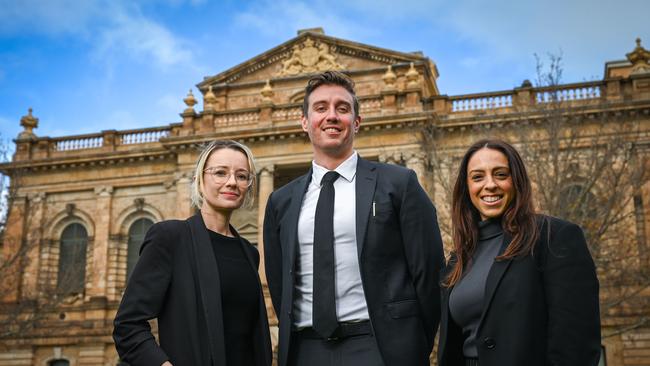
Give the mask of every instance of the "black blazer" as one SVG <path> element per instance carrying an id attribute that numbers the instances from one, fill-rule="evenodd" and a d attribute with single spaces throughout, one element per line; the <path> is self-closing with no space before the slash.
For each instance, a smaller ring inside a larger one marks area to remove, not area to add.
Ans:
<path id="1" fill-rule="evenodd" d="M 226 365 L 219 274 L 209 235 L 201 216 L 197 214 L 184 221 L 172 220 L 156 223 L 148 231 L 141 248 L 141 256 L 130 278 L 115 319 L 113 335 L 117 350 L 122 360 L 133 366 L 147 365 L 159 366 L 168 359 L 175 366 Z M 259 314 L 254 336 L 254 350 L 257 366 L 271 366 L 271 350 L 267 316 L 260 283 Z M 252 270 L 256 272 L 259 264 L 259 255 L 254 247 L 244 239 L 239 237 Z M 156 342 L 147 321 L 154 318 L 158 320 L 160 347 Z"/>
<path id="2" fill-rule="evenodd" d="M 371 322 L 384 363 L 388 366 L 395 365 L 404 366 L 429 365 L 428 357 L 433 347 L 433 341 L 439 320 L 440 299 L 438 276 L 444 261 L 441 240 L 434 207 L 418 182 L 415 172 L 399 166 L 371 162 L 359 158 L 356 176 L 356 231 L 361 277 Z M 266 209 L 264 226 L 265 264 L 270 293 L 279 322 L 279 337 L 278 366 L 286 366 L 291 338 L 294 273 L 298 243 L 297 235 L 298 220 L 304 195 L 311 178 L 311 171 L 279 189 L 270 196 Z M 376 210 L 373 216 L 373 202 Z"/>
<path id="3" fill-rule="evenodd" d="M 577 225 L 555 218 L 539 216 L 541 234 L 536 244 L 533 255 L 510 260 L 494 262 L 489 272 L 485 290 L 484 308 L 477 335 L 479 362 L 480 366 L 593 366 L 598 364 L 600 353 L 599 287 L 594 264 L 586 244 L 582 230 Z M 464 340 L 461 328 L 454 323 L 449 312 L 449 299 L 450 289 L 443 287 L 441 326 L 438 355 L 439 366 L 464 366 L 462 347 Z M 500 253 L 502 254 L 512 238 L 505 234 Z M 452 269 L 456 259 L 452 257 L 447 269 Z"/>

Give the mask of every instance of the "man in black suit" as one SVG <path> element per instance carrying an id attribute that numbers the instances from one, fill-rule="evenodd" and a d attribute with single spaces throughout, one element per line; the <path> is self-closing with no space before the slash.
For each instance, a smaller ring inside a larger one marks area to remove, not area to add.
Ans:
<path id="1" fill-rule="evenodd" d="M 354 137 L 359 129 L 361 118 L 352 80 L 339 72 L 329 71 L 309 79 L 303 105 L 302 129 L 309 134 L 314 154 L 312 170 L 276 191 L 269 198 L 265 213 L 264 232 L 266 272 L 273 304 L 279 320 L 279 366 L 296 365 L 414 366 L 427 365 L 439 320 L 440 306 L 438 275 L 443 263 L 442 244 L 434 207 L 420 185 L 414 172 L 399 166 L 373 162 L 361 159 L 353 148 Z"/>

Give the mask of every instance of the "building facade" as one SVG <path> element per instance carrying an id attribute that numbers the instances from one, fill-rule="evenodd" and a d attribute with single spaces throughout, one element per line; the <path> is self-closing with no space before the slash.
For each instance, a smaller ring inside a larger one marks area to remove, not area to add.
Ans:
<path id="1" fill-rule="evenodd" d="M 192 215 L 189 188 L 199 145 L 214 139 L 235 139 L 252 148 L 258 168 L 255 208 L 238 211 L 233 220 L 238 231 L 264 252 L 261 230 L 265 204 L 271 192 L 306 171 L 311 163 L 311 146 L 299 123 L 305 83 L 312 73 L 330 69 L 343 70 L 355 80 L 363 120 L 354 146 L 364 158 L 403 165 L 414 170 L 440 212 L 441 227 L 448 227 L 448 186 L 458 157 L 471 142 L 483 136 L 505 136 L 521 146 L 528 140 L 552 141 L 539 134 L 548 118 L 541 107 L 561 103 L 560 119 L 582 121 L 578 128 L 589 136 L 632 144 L 637 161 L 646 162 L 650 137 L 650 53 L 639 44 L 624 60 L 606 63 L 603 80 L 534 88 L 529 82 L 512 90 L 453 96 L 443 95 L 435 83 L 439 73 L 434 62 L 420 53 L 403 53 L 326 36 L 320 28 L 299 31 L 297 37 L 196 85 L 203 103 L 200 111 L 191 89 L 184 101 L 187 107 L 180 115 L 182 121 L 159 127 L 125 131 L 107 130 L 92 134 L 60 137 L 37 136 L 38 120 L 31 111 L 19 121 L 24 128 L 17 138 L 13 161 L 0 165 L 0 169 L 12 178 L 11 204 L 1 247 L 3 255 L 0 322 L 6 329 L 0 338 L 0 365 L 120 365 L 111 337 L 112 321 L 144 235 L 151 223 L 168 219 L 182 219 Z M 623 194 L 632 198 L 621 210 L 631 213 L 616 225 L 627 227 L 635 240 L 606 238 L 607 248 L 628 248 L 642 279 L 624 284 L 635 297 L 603 308 L 604 355 L 607 365 L 650 365 L 650 284 L 642 280 L 649 263 L 647 237 L 650 233 L 650 185 L 644 175 Z M 600 269 L 603 304 L 617 297 L 620 282 L 606 282 L 614 276 Z M 582 138 L 573 148 L 583 151 L 600 151 L 592 139 Z M 271 325 L 277 323 L 266 292 Z M 568 150 L 568 135 L 558 139 Z M 263 262 L 259 273 L 265 283 Z M 451 245 L 447 234 L 444 245 Z"/>

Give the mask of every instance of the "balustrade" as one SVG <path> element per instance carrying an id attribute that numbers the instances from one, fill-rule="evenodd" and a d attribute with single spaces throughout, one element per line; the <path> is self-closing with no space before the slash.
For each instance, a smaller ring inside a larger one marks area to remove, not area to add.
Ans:
<path id="1" fill-rule="evenodd" d="M 96 135 L 92 136 L 76 138 L 58 139 L 53 141 L 56 151 L 65 151 L 98 148 L 102 147 L 103 143 L 103 137 L 100 135 Z"/>
<path id="2" fill-rule="evenodd" d="M 158 142 L 161 138 L 169 136 L 170 130 L 168 129 L 158 129 L 156 130 L 140 131 L 128 132 L 124 132 L 120 133 L 121 137 L 120 143 L 124 145 L 137 144 L 145 143 Z"/>
<path id="3" fill-rule="evenodd" d="M 233 113 L 223 114 L 216 117 L 215 122 L 218 125 L 223 125 L 227 126 L 248 124 L 252 123 L 256 123 L 259 119 L 259 112 L 245 112 L 243 113 Z"/>
<path id="4" fill-rule="evenodd" d="M 453 97 L 451 98 L 452 106 L 452 112 L 474 111 L 481 110 L 488 110 L 502 108 L 512 107 L 513 103 L 513 99 L 512 94 L 500 94 L 496 95 L 484 95 Z"/>
<path id="5" fill-rule="evenodd" d="M 302 115 L 302 106 L 294 106 L 296 107 L 283 108 L 274 110 L 272 114 L 272 119 L 277 121 L 296 120 L 296 121 L 300 119 Z"/>
<path id="6" fill-rule="evenodd" d="M 360 100 L 360 112 L 362 115 L 367 114 L 371 114 L 374 112 L 380 112 L 382 108 L 382 104 L 383 100 L 382 98 L 374 98 L 370 99 Z"/>
<path id="7" fill-rule="evenodd" d="M 562 86 L 552 89 L 541 89 L 536 92 L 536 103 L 543 104 L 553 102 L 559 102 L 583 100 L 594 99 L 600 98 L 601 94 L 601 89 L 600 85 L 579 85 L 577 86 Z"/>

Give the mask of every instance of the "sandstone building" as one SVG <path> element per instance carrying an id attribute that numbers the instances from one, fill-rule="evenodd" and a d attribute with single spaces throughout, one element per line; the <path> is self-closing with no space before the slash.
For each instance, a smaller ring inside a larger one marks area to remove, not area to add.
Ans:
<path id="1" fill-rule="evenodd" d="M 189 185 L 198 145 L 213 139 L 235 139 L 252 147 L 259 168 L 256 208 L 238 212 L 234 220 L 237 230 L 264 251 L 261 229 L 265 204 L 271 192 L 307 170 L 311 162 L 311 147 L 299 124 L 304 87 L 310 73 L 331 69 L 343 70 L 355 80 L 363 118 L 355 149 L 365 158 L 404 165 L 414 170 L 440 210 L 441 227 L 448 216 L 446 183 L 455 160 L 472 141 L 485 135 L 502 134 L 521 144 L 518 131 L 536 136 L 545 118 L 541 108 L 554 100 L 563 102 L 561 118 L 585 117 L 582 127 L 591 136 L 622 139 L 636 147 L 634 152 L 641 161 L 650 155 L 650 53 L 639 44 L 625 59 L 606 63 L 603 80 L 534 88 L 529 82 L 511 90 L 448 97 L 437 86 L 438 69 L 433 61 L 420 53 L 403 53 L 326 36 L 321 29 L 308 29 L 275 48 L 198 83 L 202 108 L 190 89 L 180 122 L 158 127 L 123 131 L 107 130 L 92 134 L 60 137 L 37 136 L 38 120 L 31 111 L 19 121 L 24 128 L 16 139 L 14 161 L 0 165 L 1 170 L 12 177 L 15 191 L 0 249 L 4 259 L 18 258 L 2 266 L 0 321 L 9 331 L 0 331 L 0 365 L 120 365 L 111 337 L 112 321 L 145 231 L 154 221 L 191 216 Z M 633 287 L 634 301 L 623 301 L 603 312 L 604 351 L 607 365 L 650 365 L 650 284 L 642 280 L 624 284 Z M 620 225 L 631 231 L 629 237 L 607 239 L 608 248 L 627 246 L 640 274 L 647 273 L 650 229 L 650 184 L 646 179 L 623 193 L 633 198 L 621 209 L 631 213 Z M 603 302 L 617 296 L 620 284 L 606 281 L 615 276 L 602 272 Z M 583 138 L 580 151 L 599 150 Z M 20 312 L 39 310 L 36 316 Z"/>

